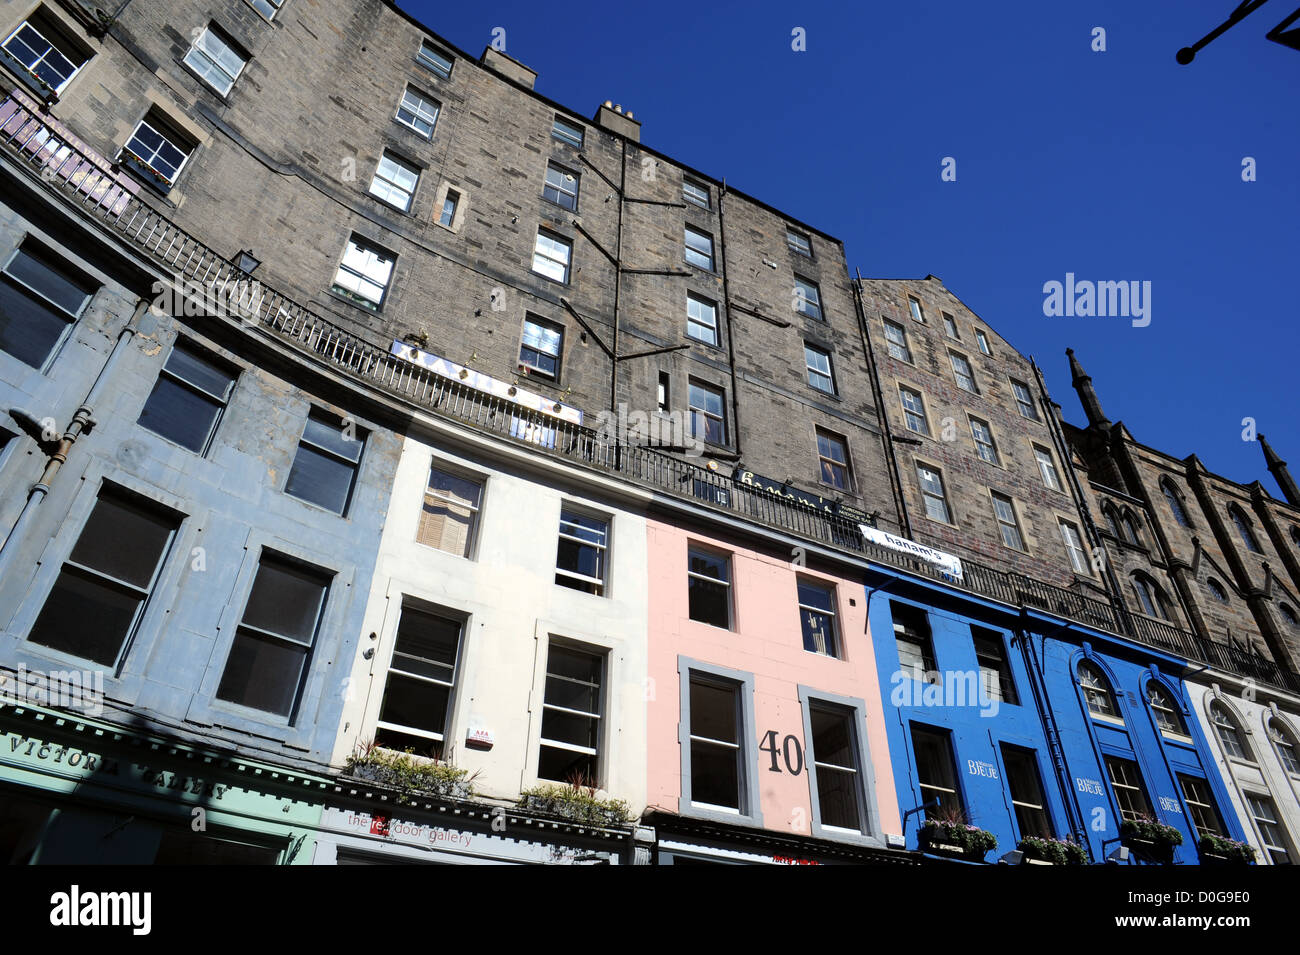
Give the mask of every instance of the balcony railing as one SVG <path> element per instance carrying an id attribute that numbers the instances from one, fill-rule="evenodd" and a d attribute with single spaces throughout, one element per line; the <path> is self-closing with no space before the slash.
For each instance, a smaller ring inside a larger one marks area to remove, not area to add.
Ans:
<path id="1" fill-rule="evenodd" d="M 1045 582 L 963 559 L 963 580 L 955 582 L 934 565 L 863 539 L 855 522 L 732 481 L 730 477 L 650 448 L 626 445 L 603 434 L 477 390 L 359 338 L 243 272 L 140 199 L 137 186 L 105 160 L 73 144 L 67 134 L 60 135 L 34 102 L 18 90 L 0 105 L 0 144 L 71 202 L 189 284 L 201 288 L 207 300 L 221 303 L 235 320 L 271 330 L 282 340 L 424 409 L 493 434 L 531 445 L 538 452 L 620 476 L 711 509 L 752 521 L 1013 606 L 1032 607 L 1099 630 L 1133 638 L 1149 646 L 1300 693 L 1300 677 L 1272 663 L 1167 624 L 1117 611 L 1108 603 Z"/>

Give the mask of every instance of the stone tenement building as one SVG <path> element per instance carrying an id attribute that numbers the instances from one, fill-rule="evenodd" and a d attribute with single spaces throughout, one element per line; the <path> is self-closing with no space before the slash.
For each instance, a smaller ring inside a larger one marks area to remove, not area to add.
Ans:
<path id="1" fill-rule="evenodd" d="M 643 143 L 641 121 L 613 101 L 579 113 L 538 93 L 532 70 L 490 46 L 476 59 L 380 0 L 130 0 L 111 15 L 78 0 L 27 0 L 0 11 L 0 457 L 0 761 L 0 858 L 20 862 L 200 862 L 929 863 L 955 851 L 936 828 L 961 816 L 1019 855 L 1068 838 L 1082 860 L 1103 862 L 1114 833 L 1155 818 L 1187 842 L 1176 858 L 1135 846 L 1135 861 L 1208 861 L 1244 841 L 1262 863 L 1297 859 L 1299 523 L 1295 484 L 1265 445 L 1286 504 L 1144 447 L 1104 416 L 1090 380 L 1072 364 L 1088 427 L 1065 425 L 1037 367 L 936 280 L 851 279 L 841 241 Z"/>

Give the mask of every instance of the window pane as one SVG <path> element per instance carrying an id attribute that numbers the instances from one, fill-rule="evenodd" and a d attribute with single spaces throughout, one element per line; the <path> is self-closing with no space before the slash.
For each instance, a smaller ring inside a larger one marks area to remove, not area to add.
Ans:
<path id="1" fill-rule="evenodd" d="M 812 749 L 808 759 L 814 761 L 821 821 L 823 825 L 856 830 L 861 828 L 858 792 L 857 758 L 853 731 L 848 713 L 810 708 L 810 720 L 812 732 Z"/>
<path id="2" fill-rule="evenodd" d="M 39 293 L 73 316 L 77 315 L 91 294 L 84 281 L 75 280 L 50 257 L 42 251 L 37 254 L 25 248 L 19 250 L 4 271 Z"/>
<path id="3" fill-rule="evenodd" d="M 64 565 L 28 638 L 31 642 L 58 650 L 108 666 L 114 665 L 144 600 L 141 595 L 113 585 L 103 579 Z"/>
<path id="4" fill-rule="evenodd" d="M 723 747 L 697 740 L 691 740 L 691 771 L 692 801 L 739 810 L 740 804 L 740 781 L 737 749 Z"/>
<path id="5" fill-rule="evenodd" d="M 737 698 L 735 688 L 692 679 L 690 686 L 690 705 L 691 735 L 717 741 L 739 743 Z"/>
<path id="6" fill-rule="evenodd" d="M 236 635 L 217 693 L 218 698 L 287 717 L 292 710 L 308 649 L 304 646 L 282 643 L 242 629 Z"/>
<path id="7" fill-rule="evenodd" d="M 222 406 L 213 399 L 195 392 L 166 377 L 160 375 L 143 409 L 138 424 L 195 453 L 203 453 Z"/>
<path id="8" fill-rule="evenodd" d="M 300 444 L 285 489 L 285 493 L 320 506 L 341 515 L 345 511 L 355 473 L 355 466 L 326 455 L 305 444 Z"/>
<path id="9" fill-rule="evenodd" d="M 148 588 L 164 551 L 176 526 L 175 521 L 125 499 L 112 496 L 101 496 L 97 501 L 70 555 L 71 560 L 143 589 Z"/>
<path id="10" fill-rule="evenodd" d="M 70 323 L 68 317 L 8 281 L 0 280 L 0 349 L 33 368 L 42 368 Z"/>
<path id="11" fill-rule="evenodd" d="M 272 632 L 305 644 L 312 643 L 326 587 L 320 577 L 290 563 L 264 558 L 260 564 L 242 619 L 243 624 Z"/>

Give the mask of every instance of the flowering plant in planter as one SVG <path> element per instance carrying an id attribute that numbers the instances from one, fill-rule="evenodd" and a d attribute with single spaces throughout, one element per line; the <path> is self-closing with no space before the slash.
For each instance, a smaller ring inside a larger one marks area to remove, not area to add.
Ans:
<path id="1" fill-rule="evenodd" d="M 448 761 L 442 761 L 418 756 L 410 750 L 401 753 L 379 747 L 372 742 L 363 745 L 360 752 L 347 757 L 345 768 L 346 775 L 402 790 L 399 802 L 411 801 L 410 797 L 420 794 L 457 799 L 473 798 L 473 777 L 464 769 L 457 768 Z"/>
<path id="2" fill-rule="evenodd" d="M 997 847 L 997 839 L 992 833 L 961 821 L 937 819 L 928 819 L 921 825 L 918 835 L 918 842 L 922 847 L 936 849 L 941 851 L 955 849 L 964 855 L 982 859 L 986 853 Z"/>
<path id="3" fill-rule="evenodd" d="M 1183 838 L 1181 833 L 1177 828 L 1159 822 L 1148 816 L 1135 820 L 1127 820 L 1122 823 L 1120 829 L 1120 836 L 1125 845 L 1158 861 L 1165 862 L 1172 861 L 1174 847 L 1182 844 Z"/>
<path id="4" fill-rule="evenodd" d="M 1255 849 L 1247 843 L 1211 834 L 1207 834 L 1198 841 L 1198 850 L 1202 857 L 1208 857 L 1216 861 L 1221 860 L 1226 863 L 1237 864 L 1249 864 L 1255 860 Z"/>
<path id="5" fill-rule="evenodd" d="M 543 784 L 521 791 L 520 805 L 522 809 L 557 815 L 578 822 L 600 826 L 610 826 L 622 824 L 630 820 L 629 806 L 622 799 L 603 799 L 596 797 L 594 787 L 571 782 L 569 785 Z"/>
<path id="6" fill-rule="evenodd" d="M 1021 839 L 1016 847 L 1029 858 L 1058 865 L 1082 865 L 1087 863 L 1088 857 L 1085 849 L 1077 843 L 1072 841 L 1032 836 Z"/>

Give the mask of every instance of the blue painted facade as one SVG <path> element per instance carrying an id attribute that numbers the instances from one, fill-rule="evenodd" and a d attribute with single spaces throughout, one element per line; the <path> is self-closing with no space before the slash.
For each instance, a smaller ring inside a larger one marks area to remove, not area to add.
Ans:
<path id="1" fill-rule="evenodd" d="M 1052 837 L 1086 845 L 1091 862 L 1102 862 L 1119 847 L 1121 810 L 1105 759 L 1129 760 L 1137 768 L 1152 818 L 1180 829 L 1184 842 L 1175 850 L 1174 864 L 1199 864 L 1192 818 L 1178 775 L 1200 782 L 1210 795 L 1226 836 L 1240 840 L 1244 836 L 1192 710 L 1181 676 L 1188 669 L 1185 661 L 1033 612 L 1020 611 L 874 566 L 867 580 L 868 615 L 885 702 L 888 740 L 901 814 L 923 806 L 936 792 L 921 785 L 915 732 L 918 728 L 947 743 L 952 760 L 954 794 L 968 823 L 994 833 L 999 843 L 982 861 L 995 862 L 1024 837 L 1009 781 L 1008 756 L 1035 768 L 1042 789 L 1041 809 Z M 894 622 L 910 613 L 925 614 L 938 683 L 921 680 L 902 662 Z M 1078 662 L 1087 659 L 1104 674 L 1117 698 L 1118 719 L 1105 719 L 1091 714 L 1077 678 Z M 982 689 L 975 637 L 1000 644 L 1005 667 L 1000 683 L 1015 699 L 994 699 Z M 1148 699 L 1149 681 L 1156 681 L 1178 708 L 1182 734 L 1162 733 Z M 923 808 L 904 817 L 907 848 L 918 848 L 918 832 L 927 812 Z"/>
<path id="2" fill-rule="evenodd" d="M 309 769 L 327 767 L 339 727 L 352 660 L 362 639 L 363 614 L 402 438 L 366 413 L 373 409 L 299 359 L 273 355 L 230 321 L 197 317 L 181 320 L 148 308 L 154 275 L 128 252 L 92 239 L 55 207 L 38 208 L 32 193 L 16 194 L 0 207 L 0 262 L 26 241 L 37 241 L 83 275 L 96 290 L 84 312 L 70 326 L 43 369 L 35 368 L 0 350 L 0 410 L 24 409 L 62 433 L 81 405 L 92 406 L 95 426 L 77 439 L 49 489 L 0 550 L 0 666 L 12 672 L 96 671 L 103 682 L 104 719 L 123 718 L 188 739 Z M 113 667 L 100 665 L 27 639 L 101 492 L 109 485 L 177 515 L 178 523 L 124 653 Z M 319 569 L 329 583 L 292 712 L 287 716 L 221 700 L 217 691 L 263 555 L 269 553 Z M 236 371 L 238 376 L 205 454 L 188 450 L 138 424 L 143 408 L 179 336 Z M 343 516 L 284 492 L 309 414 L 312 410 L 353 420 L 364 441 L 349 504 Z M 0 426 L 13 434 L 0 457 L 0 527 L 13 528 L 46 464 L 47 455 L 4 414 Z"/>

